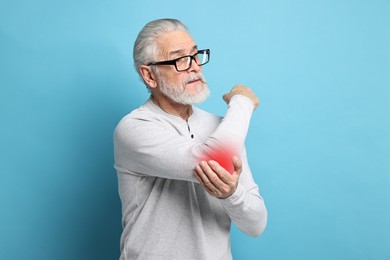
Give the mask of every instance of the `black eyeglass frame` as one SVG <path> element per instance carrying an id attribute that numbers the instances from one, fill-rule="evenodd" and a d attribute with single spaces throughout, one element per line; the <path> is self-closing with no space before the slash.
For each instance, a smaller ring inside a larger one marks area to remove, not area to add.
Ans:
<path id="1" fill-rule="evenodd" d="M 194 60 L 198 66 L 202 66 L 206 64 L 210 61 L 210 49 L 202 49 L 204 50 L 199 50 L 193 55 L 188 55 L 184 56 L 171 60 L 156 62 L 152 62 L 147 64 L 147 66 L 156 65 L 174 65 L 177 71 L 180 72 L 185 71 L 191 68 L 192 64 L 193 59 Z M 181 59 L 185 58 L 187 57 L 191 57 L 188 68 L 183 70 L 179 70 L 177 67 L 177 66 L 176 62 Z M 202 53 L 207 55 L 207 60 L 205 63 L 199 64 L 197 63 L 195 58 L 198 54 L 202 54 Z"/>

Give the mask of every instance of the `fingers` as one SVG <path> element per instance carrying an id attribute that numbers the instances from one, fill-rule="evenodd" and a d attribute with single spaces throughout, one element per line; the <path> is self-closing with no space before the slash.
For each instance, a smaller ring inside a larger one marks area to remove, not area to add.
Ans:
<path id="1" fill-rule="evenodd" d="M 212 160 L 208 162 L 208 166 L 209 166 L 213 173 L 215 173 L 218 177 L 223 183 L 224 184 L 229 184 L 229 183 L 231 180 L 231 174 L 217 162 Z"/>
<path id="2" fill-rule="evenodd" d="M 223 185 L 223 181 L 219 179 L 217 174 L 215 174 L 208 164 L 208 163 L 204 161 L 195 167 L 195 176 L 200 183 L 211 195 L 216 196 L 221 191 L 217 188 Z"/>
<path id="3" fill-rule="evenodd" d="M 233 194 L 237 187 L 238 181 L 239 176 L 241 172 L 240 163 L 241 165 L 241 159 L 236 158 L 237 169 L 232 176 L 231 174 L 216 162 L 214 161 L 209 161 L 207 162 L 203 161 L 198 165 L 196 167 L 194 173 L 196 178 L 199 182 L 210 195 L 220 198 L 225 198 Z"/>
<path id="4" fill-rule="evenodd" d="M 256 95 L 250 88 L 240 84 L 235 86 L 234 86 L 231 91 L 223 96 L 224 101 L 228 104 L 229 104 L 231 98 L 235 95 L 243 95 L 247 97 L 252 101 L 254 105 L 254 109 L 256 109 L 260 102 L 257 96 Z"/>
<path id="5" fill-rule="evenodd" d="M 223 95 L 223 99 L 228 105 L 232 96 L 231 95 L 231 94 L 228 93 Z"/>

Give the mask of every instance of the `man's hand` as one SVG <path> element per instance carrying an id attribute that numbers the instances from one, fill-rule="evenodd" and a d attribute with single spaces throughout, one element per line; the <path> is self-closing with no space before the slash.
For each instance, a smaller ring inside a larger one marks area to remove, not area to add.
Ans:
<path id="1" fill-rule="evenodd" d="M 217 163 L 217 162 L 212 160 L 208 161 L 203 161 L 199 163 L 196 167 L 194 173 L 196 178 L 206 191 L 211 195 L 218 198 L 222 199 L 226 198 L 230 196 L 236 191 L 238 183 L 239 177 L 242 171 L 242 161 L 238 157 L 234 156 L 232 160 L 234 167 L 234 172 L 231 174 Z"/>
<path id="2" fill-rule="evenodd" d="M 235 86 L 234 86 L 231 91 L 223 96 L 224 101 L 228 104 L 229 104 L 231 98 L 235 95 L 242 95 L 247 97 L 252 101 L 254 105 L 254 109 L 256 109 L 259 104 L 259 100 L 258 98 L 250 88 L 240 84 Z"/>

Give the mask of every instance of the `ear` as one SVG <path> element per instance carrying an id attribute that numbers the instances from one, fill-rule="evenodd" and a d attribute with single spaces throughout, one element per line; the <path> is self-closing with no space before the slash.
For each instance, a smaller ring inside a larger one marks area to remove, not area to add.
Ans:
<path id="1" fill-rule="evenodd" d="M 151 66 L 142 65 L 139 67 L 139 71 L 142 76 L 143 79 L 146 84 L 152 89 L 157 87 L 157 83 L 155 75 L 150 67 Z"/>

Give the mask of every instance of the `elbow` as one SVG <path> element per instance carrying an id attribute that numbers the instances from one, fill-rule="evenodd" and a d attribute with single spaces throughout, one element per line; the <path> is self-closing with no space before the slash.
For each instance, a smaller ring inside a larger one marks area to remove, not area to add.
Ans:
<path id="1" fill-rule="evenodd" d="M 266 209 L 264 209 L 264 211 L 260 213 L 257 219 L 254 223 L 251 229 L 246 232 L 249 236 L 254 237 L 259 237 L 264 231 L 266 227 L 267 223 L 268 214 Z"/>
<path id="2" fill-rule="evenodd" d="M 265 214 L 256 229 L 252 236 L 253 237 L 259 237 L 264 231 L 266 227 L 267 223 L 267 214 Z"/>

